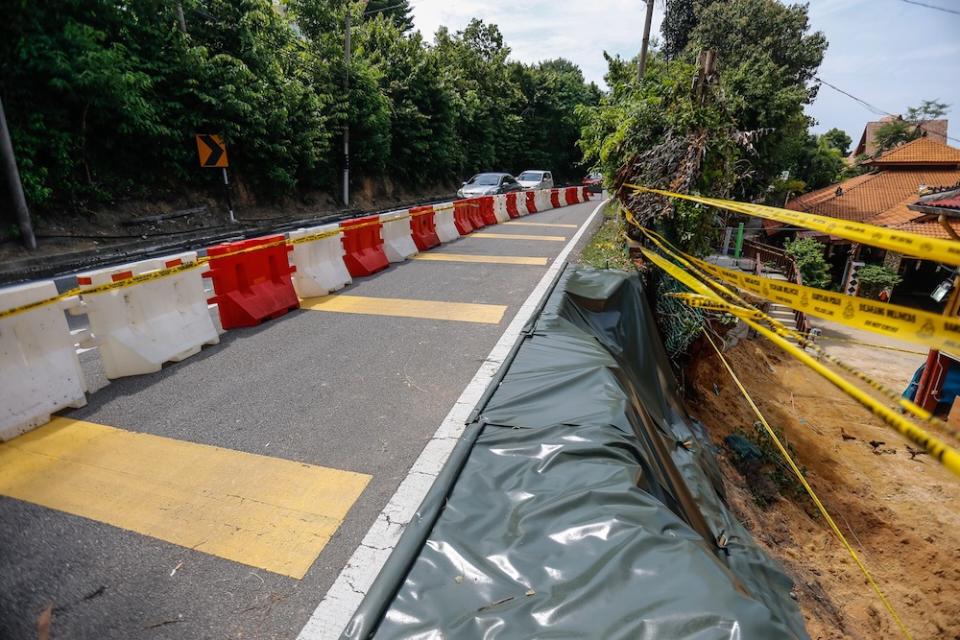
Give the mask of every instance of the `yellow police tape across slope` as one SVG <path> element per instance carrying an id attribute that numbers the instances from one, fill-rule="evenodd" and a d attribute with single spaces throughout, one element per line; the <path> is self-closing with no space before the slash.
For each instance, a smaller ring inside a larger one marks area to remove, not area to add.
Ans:
<path id="1" fill-rule="evenodd" d="M 651 193 L 667 197 L 680 199 L 798 226 L 855 242 L 870 245 L 913 256 L 960 267 L 960 243 L 872 225 L 768 206 L 700 196 L 693 196 L 631 184 L 623 185 L 639 193 Z"/>
<path id="2" fill-rule="evenodd" d="M 705 272 L 737 287 L 807 314 L 849 326 L 935 349 L 960 353 L 960 319 L 931 313 L 909 307 L 856 297 L 797 284 L 765 278 L 718 266 L 689 256 L 684 257 Z"/>
<path id="3" fill-rule="evenodd" d="M 779 347 L 826 379 L 848 395 L 870 410 L 875 415 L 913 442 L 923 447 L 932 456 L 960 478 L 960 452 L 911 422 L 825 366 L 810 355 L 770 329 L 757 323 L 757 311 L 743 308 L 725 302 L 705 284 L 698 280 L 690 274 L 662 257 L 644 248 L 643 255 L 653 264 L 695 292 L 712 299 L 718 304 L 727 306 L 727 311 L 739 318 L 760 334 L 766 337 Z"/>
<path id="4" fill-rule="evenodd" d="M 960 431 L 951 427 L 926 410 L 861 371 L 829 353 L 805 334 L 787 327 L 774 318 L 765 314 L 750 303 L 703 271 L 691 261 L 702 263 L 675 248 L 664 238 L 649 228 L 637 227 L 665 254 L 713 289 L 720 295 L 745 311 L 750 310 L 753 318 L 765 322 L 780 336 L 797 341 L 803 349 L 812 349 L 819 359 L 823 359 L 854 376 L 938 431 L 949 435 L 960 442 Z M 671 294 L 697 307 L 715 311 L 728 311 L 725 306 L 718 306 L 714 298 L 709 298 L 695 294 Z M 624 209 L 625 216 L 631 224 L 638 225 L 628 209 Z"/>

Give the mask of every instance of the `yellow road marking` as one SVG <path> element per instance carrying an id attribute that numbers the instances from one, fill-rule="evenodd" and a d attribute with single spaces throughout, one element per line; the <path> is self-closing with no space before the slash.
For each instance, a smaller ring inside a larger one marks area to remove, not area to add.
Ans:
<path id="1" fill-rule="evenodd" d="M 93 423 L 56 417 L 47 425 L 0 445 L 0 494 L 94 520 L 240 563 L 300 579 L 305 574 L 371 479 L 366 475 L 118 429 Z"/>
<path id="2" fill-rule="evenodd" d="M 471 234 L 467 237 L 476 238 L 497 239 L 520 240 L 538 240 L 545 241 L 562 242 L 566 241 L 566 237 L 562 236 L 542 235 L 507 234 L 501 233 L 486 233 L 480 232 Z"/>
<path id="3" fill-rule="evenodd" d="M 559 228 L 570 228 L 577 229 L 578 225 L 574 224 L 558 223 L 527 222 L 525 221 L 511 221 L 503 224 L 509 225 L 528 226 Z"/>
<path id="4" fill-rule="evenodd" d="M 340 295 L 332 295 L 323 297 L 305 299 L 301 301 L 301 308 L 322 311 L 371 315 L 394 316 L 493 324 L 498 324 L 506 310 L 506 305 L 447 302 L 426 300 Z"/>
<path id="5" fill-rule="evenodd" d="M 548 259 L 543 257 L 505 256 L 460 254 L 431 252 L 418 254 L 412 258 L 416 260 L 461 262 L 476 263 L 501 264 L 530 265 L 546 265 Z"/>

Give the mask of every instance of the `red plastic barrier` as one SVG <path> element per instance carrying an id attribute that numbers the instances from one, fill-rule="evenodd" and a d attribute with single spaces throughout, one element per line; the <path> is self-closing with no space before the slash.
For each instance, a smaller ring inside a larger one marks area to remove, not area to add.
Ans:
<path id="1" fill-rule="evenodd" d="M 207 301 L 217 304 L 223 330 L 255 326 L 264 320 L 277 317 L 299 307 L 299 302 L 290 277 L 297 267 L 289 265 L 287 253 L 294 248 L 286 244 L 283 235 L 269 236 L 213 246 L 208 249 L 209 270 L 202 275 L 211 278 L 215 295 Z M 250 250 L 261 246 L 266 248 Z"/>
<path id="2" fill-rule="evenodd" d="M 550 197 L 551 197 L 551 203 L 554 208 L 558 208 L 562 206 L 560 199 L 560 189 L 552 189 Z"/>
<path id="3" fill-rule="evenodd" d="M 515 191 L 507 194 L 507 215 L 513 218 L 520 218 L 520 211 L 517 210 L 517 194 Z"/>
<path id="4" fill-rule="evenodd" d="M 480 229 L 488 225 L 484 220 L 481 211 L 481 205 L 478 197 L 467 200 L 466 211 L 474 230 Z"/>
<path id="5" fill-rule="evenodd" d="M 580 187 L 581 191 L 581 201 L 586 202 L 590 200 L 590 195 L 589 188 L 585 186 Z"/>
<path id="6" fill-rule="evenodd" d="M 343 229 L 342 242 L 345 250 L 344 261 L 349 273 L 355 277 L 368 276 L 386 268 L 390 264 L 383 250 L 383 242 L 381 232 L 382 224 L 376 215 L 341 222 L 339 226 Z"/>
<path id="7" fill-rule="evenodd" d="M 494 200 L 493 196 L 484 196 L 475 200 L 479 203 L 481 219 L 486 225 L 494 225 L 499 224 L 494 212 Z"/>
<path id="8" fill-rule="evenodd" d="M 457 200 L 453 202 L 454 208 L 454 222 L 457 229 L 461 236 L 467 235 L 471 233 L 475 230 L 470 215 L 470 200 Z"/>
<path id="9" fill-rule="evenodd" d="M 435 216 L 432 206 L 423 206 L 409 208 L 411 233 L 414 243 L 421 252 L 439 245 L 440 241 L 436 231 Z"/>
<path id="10" fill-rule="evenodd" d="M 536 192 L 534 191 L 525 191 L 525 202 L 526 208 L 528 213 L 532 214 L 537 212 L 536 201 L 535 202 Z"/>
<path id="11" fill-rule="evenodd" d="M 570 205 L 577 204 L 579 201 L 577 197 L 577 188 L 573 187 L 569 187 L 564 189 L 565 195 L 565 201 L 566 205 Z"/>

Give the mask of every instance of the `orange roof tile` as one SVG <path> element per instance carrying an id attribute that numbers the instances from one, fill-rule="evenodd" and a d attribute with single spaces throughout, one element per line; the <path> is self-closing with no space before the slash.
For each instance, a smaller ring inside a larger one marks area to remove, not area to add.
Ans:
<path id="1" fill-rule="evenodd" d="M 866 164 L 879 167 L 888 167 L 892 165 L 960 165 L 960 149 L 955 148 L 933 140 L 927 137 L 917 139 L 886 152 L 876 159 L 870 160 Z"/>
<path id="2" fill-rule="evenodd" d="M 929 219 L 924 221 L 914 221 L 908 222 L 895 226 L 896 229 L 930 237 L 945 239 L 950 239 L 949 235 L 946 231 L 936 219 Z M 960 220 L 949 220 L 948 222 L 953 229 L 960 235 Z"/>
<path id="3" fill-rule="evenodd" d="M 861 175 L 836 185 L 806 194 L 788 202 L 786 208 L 847 220 L 873 223 L 875 218 L 900 205 L 907 211 L 905 206 L 919 198 L 919 185 L 936 186 L 954 184 L 960 176 L 960 169 L 954 169 L 917 167 L 910 169 L 892 169 Z M 843 188 L 841 195 L 837 195 L 837 187 Z"/>

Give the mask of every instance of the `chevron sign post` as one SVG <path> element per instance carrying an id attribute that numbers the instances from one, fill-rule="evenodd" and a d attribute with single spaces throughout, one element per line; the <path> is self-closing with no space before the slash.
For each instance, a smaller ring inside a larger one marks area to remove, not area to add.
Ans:
<path id="1" fill-rule="evenodd" d="M 231 223 L 236 221 L 231 201 L 227 168 L 229 164 L 226 146 L 221 135 L 214 134 L 195 134 L 198 153 L 199 165 L 204 168 L 221 168 L 225 194 Z"/>

